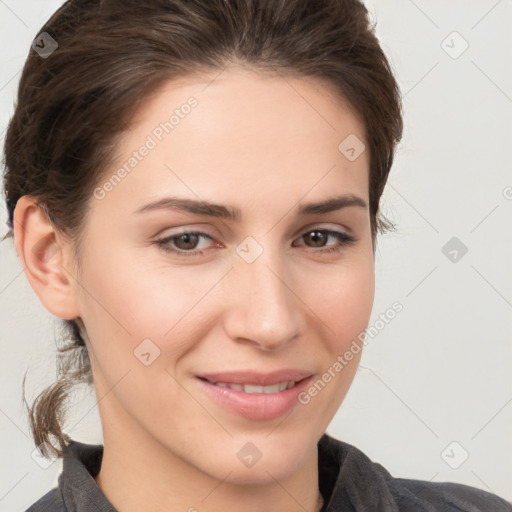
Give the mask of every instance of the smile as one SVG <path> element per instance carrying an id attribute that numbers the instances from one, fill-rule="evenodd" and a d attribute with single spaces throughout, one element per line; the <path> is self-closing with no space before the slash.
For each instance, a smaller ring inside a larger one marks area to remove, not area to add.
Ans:
<path id="1" fill-rule="evenodd" d="M 260 385 L 244 384 L 239 384 L 220 382 L 212 383 L 216 386 L 221 387 L 226 387 L 235 390 L 250 394 L 259 393 L 271 394 L 280 392 L 290 388 L 295 385 L 295 381 L 285 381 L 277 384 L 264 386 Z"/>

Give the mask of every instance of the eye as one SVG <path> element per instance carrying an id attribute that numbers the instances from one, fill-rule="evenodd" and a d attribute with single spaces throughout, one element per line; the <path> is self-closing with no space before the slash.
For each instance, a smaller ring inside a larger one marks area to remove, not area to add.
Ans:
<path id="1" fill-rule="evenodd" d="M 356 238 L 353 236 L 345 232 L 325 229 L 313 229 L 300 237 L 310 241 L 314 244 L 319 244 L 323 248 L 322 241 L 326 241 L 331 236 L 339 242 L 330 248 L 314 252 L 324 253 L 339 252 L 347 246 L 356 242 Z"/>
<path id="2" fill-rule="evenodd" d="M 202 255 L 205 251 L 196 249 L 201 239 L 206 239 L 213 240 L 210 236 L 202 232 L 184 232 L 179 234 L 169 236 L 155 241 L 156 245 L 166 252 L 181 256 L 189 257 Z M 312 247 L 323 247 L 330 236 L 338 241 L 335 245 L 325 249 L 315 250 L 312 252 L 327 253 L 337 252 L 358 241 L 355 237 L 345 232 L 325 229 L 314 229 L 303 234 L 299 239 L 303 239 L 315 245 Z M 172 245 L 179 248 L 173 248 Z"/>
<path id="3" fill-rule="evenodd" d="M 186 256 L 201 255 L 204 251 L 192 250 L 196 248 L 198 241 L 202 238 L 211 239 L 211 237 L 204 233 L 200 232 L 185 232 L 180 234 L 170 236 L 156 241 L 155 243 L 163 250 L 180 256 Z M 185 250 L 174 249 L 168 244 L 171 242 L 176 246 L 180 247 Z"/>

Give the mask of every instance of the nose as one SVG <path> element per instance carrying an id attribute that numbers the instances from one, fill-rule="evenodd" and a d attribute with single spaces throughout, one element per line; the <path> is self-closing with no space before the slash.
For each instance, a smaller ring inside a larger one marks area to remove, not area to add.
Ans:
<path id="1" fill-rule="evenodd" d="M 225 328 L 228 336 L 237 342 L 252 344 L 265 351 L 277 351 L 286 346 L 304 332 L 306 324 L 303 311 L 305 307 L 304 302 L 294 291 L 293 269 L 287 268 L 279 257 L 264 251 L 262 255 L 252 263 L 248 263 L 242 259 L 235 262 L 235 266 L 229 275 L 228 291 L 230 298 L 225 315 Z"/>

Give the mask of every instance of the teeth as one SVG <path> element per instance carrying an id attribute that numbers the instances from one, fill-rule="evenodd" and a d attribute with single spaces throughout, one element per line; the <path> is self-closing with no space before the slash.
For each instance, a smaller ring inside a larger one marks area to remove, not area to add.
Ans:
<path id="1" fill-rule="evenodd" d="M 219 382 L 215 383 L 216 386 L 223 387 L 228 387 L 235 390 L 240 391 L 251 394 L 254 393 L 263 393 L 270 394 L 280 392 L 290 388 L 295 385 L 295 381 L 289 381 L 267 386 L 256 385 L 252 385 L 248 384 L 244 385 L 228 383 Z"/>

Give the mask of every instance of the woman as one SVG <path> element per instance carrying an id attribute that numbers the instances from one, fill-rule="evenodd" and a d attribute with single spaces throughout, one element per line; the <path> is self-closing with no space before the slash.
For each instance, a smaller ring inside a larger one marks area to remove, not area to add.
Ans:
<path id="1" fill-rule="evenodd" d="M 511 505 L 495 495 L 463 485 L 394 478 L 355 447 L 324 434 L 355 376 L 373 303 L 375 235 L 390 225 L 379 214 L 379 202 L 402 131 L 400 96 L 394 76 L 369 23 L 367 9 L 358 1 L 234 0 L 88 1 L 67 1 L 38 33 L 22 74 L 16 111 L 7 131 L 5 191 L 16 248 L 29 281 L 47 311 L 64 320 L 73 338 L 60 382 L 40 395 L 30 412 L 34 441 L 44 455 L 65 458 L 59 485 L 31 506 L 28 511 L 90 511 L 230 510 L 323 511 L 512 510 Z M 103 447 L 74 441 L 61 430 L 64 402 L 71 384 L 82 380 L 94 384 L 104 437 Z"/>

